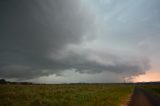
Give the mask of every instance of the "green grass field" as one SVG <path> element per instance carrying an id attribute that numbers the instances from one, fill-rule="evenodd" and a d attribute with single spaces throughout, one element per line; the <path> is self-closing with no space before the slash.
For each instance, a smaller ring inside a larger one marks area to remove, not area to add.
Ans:
<path id="1" fill-rule="evenodd" d="M 131 94 L 134 88 L 133 86 L 125 85 L 115 85 L 95 84 L 62 84 L 60 85 L 0 85 L 0 106 L 116 106 L 120 105 L 124 98 L 125 100 L 129 94 Z"/>

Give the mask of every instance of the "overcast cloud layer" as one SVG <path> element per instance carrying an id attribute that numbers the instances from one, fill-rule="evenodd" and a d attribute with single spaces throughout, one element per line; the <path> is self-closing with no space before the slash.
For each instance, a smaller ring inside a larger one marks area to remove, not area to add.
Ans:
<path id="1" fill-rule="evenodd" d="M 24 79 L 28 80 L 35 79 L 44 82 L 51 82 L 57 78 L 57 82 L 74 82 L 85 81 L 81 79 L 80 76 L 84 79 L 88 77 L 87 82 L 119 82 L 121 77 L 131 78 L 144 73 L 151 68 L 150 58 L 153 62 L 153 59 L 150 52 L 153 45 L 156 52 L 159 47 L 155 41 L 155 39 L 159 39 L 160 23 L 159 7 L 158 4 L 160 4 L 159 0 L 143 0 L 139 1 L 127 0 L 120 1 L 116 0 L 87 0 L 89 1 L 81 0 L 9 0 L 2 0 L 0 3 L 0 56 L 0 78 L 17 79 Z M 96 75 L 100 77 L 96 80 L 92 80 Z M 71 75 L 65 76 L 67 71 Z M 48 80 L 41 80 L 48 76 Z M 109 77 L 110 75 L 116 77 L 114 78 Z M 77 75 L 78 77 L 72 77 Z"/>

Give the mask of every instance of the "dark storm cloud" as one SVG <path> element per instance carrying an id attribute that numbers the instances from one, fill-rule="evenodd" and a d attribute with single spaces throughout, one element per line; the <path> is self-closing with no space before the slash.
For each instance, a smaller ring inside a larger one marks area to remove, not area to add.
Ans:
<path id="1" fill-rule="evenodd" d="M 38 0 L 2 0 L 0 3 L 0 15 L 1 13 L 0 22 L 0 72 L 0 77 L 7 78 L 31 78 L 53 74 L 58 74 L 65 70 L 71 69 L 75 69 L 80 72 L 87 73 L 98 73 L 104 71 L 110 71 L 116 73 L 123 73 L 127 75 L 136 75 L 145 72 L 145 70 L 149 69 L 149 62 L 144 59 L 139 58 L 132 60 L 132 58 L 122 59 L 124 58 L 114 55 L 106 54 L 102 54 L 98 52 L 87 50 L 79 50 L 78 45 L 76 50 L 72 50 L 68 52 L 65 51 L 69 45 L 76 45 L 81 44 L 84 40 L 84 38 L 87 38 L 88 32 L 96 32 L 94 29 L 96 18 L 95 20 L 94 16 L 91 11 L 84 6 L 82 1 L 68 0 L 44 0 L 46 1 Z M 75 51 L 81 52 L 79 53 Z"/>
<path id="2" fill-rule="evenodd" d="M 54 62 L 46 56 L 51 52 L 57 53 L 64 48 L 69 44 L 76 43 L 80 43 L 82 40 L 87 28 L 87 30 L 90 30 L 91 26 L 92 19 L 90 13 L 87 12 L 84 7 L 80 5 L 81 3 L 80 1 L 68 0 L 48 0 L 44 1 L 40 0 L 15 0 L 11 1 L 6 1 L 1 1 L 0 6 L 0 11 L 1 15 L 0 19 L 1 25 L 0 24 L 1 29 L 0 34 L 0 51 L 1 63 L 0 61 L 1 70 L 0 74 L 3 78 L 3 76 L 10 77 L 14 76 L 18 77 L 22 75 L 27 76 L 26 73 L 31 74 L 30 76 L 35 75 L 39 73 L 37 70 L 48 68 L 52 65 L 54 66 Z M 4 67 L 12 67 L 6 69 Z M 27 66 L 28 68 L 22 69 Z M 33 69 L 30 71 L 28 70 Z"/>

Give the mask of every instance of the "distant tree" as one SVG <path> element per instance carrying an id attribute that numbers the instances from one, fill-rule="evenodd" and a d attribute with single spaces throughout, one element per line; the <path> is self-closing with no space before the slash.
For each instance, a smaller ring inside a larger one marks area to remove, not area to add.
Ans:
<path id="1" fill-rule="evenodd" d="M 6 79 L 0 79 L 0 84 L 5 84 L 8 83 L 4 80 Z"/>

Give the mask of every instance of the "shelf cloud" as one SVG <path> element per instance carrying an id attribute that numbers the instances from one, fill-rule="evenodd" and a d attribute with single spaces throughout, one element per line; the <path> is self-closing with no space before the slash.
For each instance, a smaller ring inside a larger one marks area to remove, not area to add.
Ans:
<path id="1" fill-rule="evenodd" d="M 111 72 L 117 75 L 128 77 L 137 76 L 144 73 L 151 68 L 151 64 L 150 59 L 148 55 L 138 54 L 139 52 L 134 51 L 141 51 L 138 46 L 142 46 L 141 42 L 149 35 L 144 35 L 140 38 L 137 36 L 142 33 L 131 32 L 131 29 L 136 25 L 134 23 L 132 28 L 127 24 L 124 24 L 124 28 L 120 28 L 122 22 L 127 21 L 131 24 L 129 19 L 124 10 L 123 10 L 122 14 L 124 17 L 118 15 L 116 16 L 120 18 L 115 19 L 116 15 L 113 14 L 118 14 L 118 7 L 117 3 L 127 8 L 125 2 L 120 3 L 113 0 L 114 2 L 109 1 L 103 2 L 101 1 L 99 5 L 101 6 L 106 5 L 112 5 L 116 6 L 113 12 L 111 6 L 102 10 L 98 9 L 100 7 L 95 5 L 95 1 L 75 0 L 26 0 L 28 1 L 22 0 L 2 0 L 0 3 L 0 14 L 1 12 L 0 22 L 0 78 L 6 78 L 11 79 L 13 78 L 26 80 L 31 79 L 37 78 L 45 76 L 56 75 L 64 76 L 61 74 L 67 70 L 74 70 L 80 74 L 94 75 L 98 73 Z M 132 39 L 132 37 L 126 37 L 131 35 L 135 33 L 135 39 Z M 109 16 L 103 11 L 108 10 Z M 123 32 L 126 27 L 127 32 Z M 116 25 L 115 20 L 118 20 Z M 135 47 L 134 44 L 138 44 Z M 115 77 L 115 83 L 117 80 Z"/>

